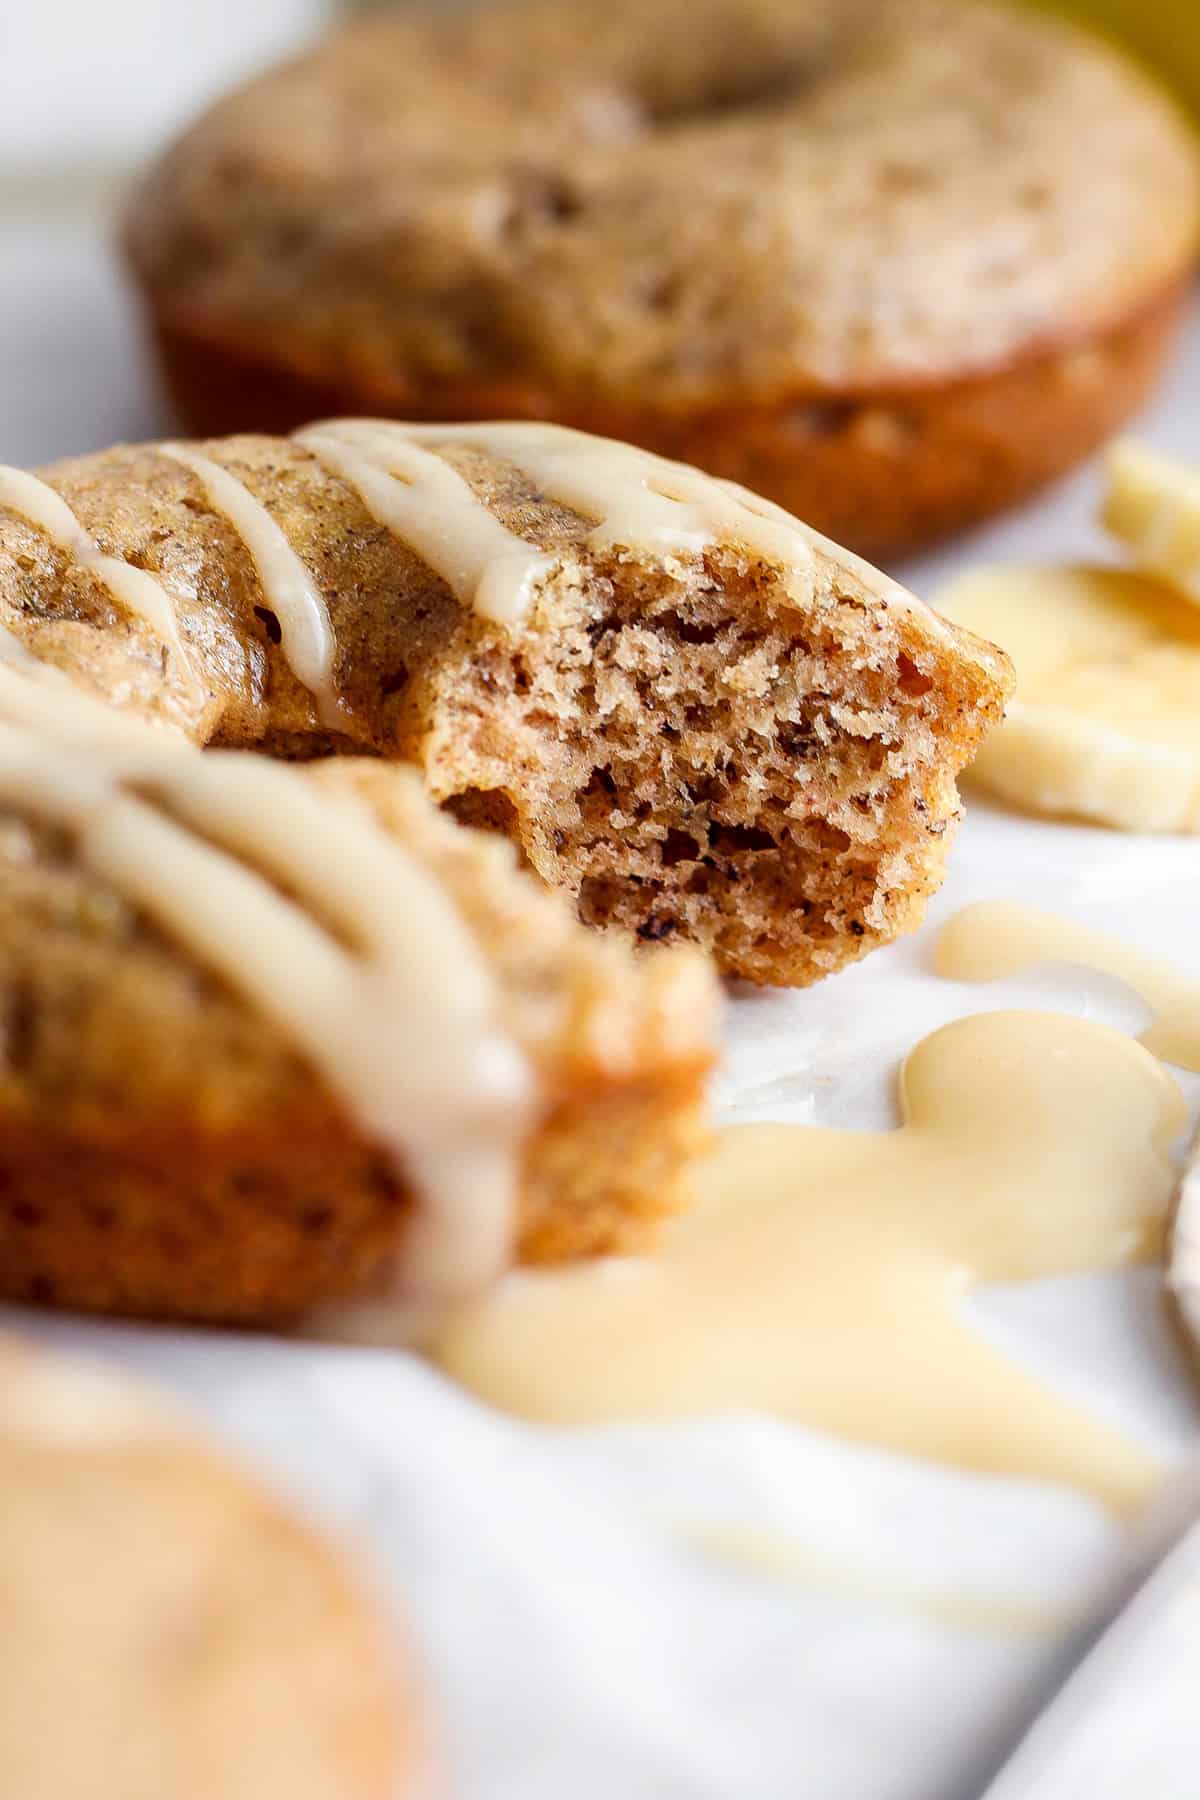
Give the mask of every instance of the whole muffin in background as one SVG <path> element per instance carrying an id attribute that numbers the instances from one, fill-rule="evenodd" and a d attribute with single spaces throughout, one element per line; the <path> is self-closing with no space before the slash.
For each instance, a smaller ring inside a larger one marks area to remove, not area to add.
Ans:
<path id="1" fill-rule="evenodd" d="M 414 418 L 546 417 L 647 445 L 766 493 L 835 538 L 877 555 L 908 549 L 1009 503 L 1082 458 L 1142 401 L 1168 348 L 1196 247 L 1198 206 L 1194 143 L 1169 102 L 1131 63 L 1061 22 L 983 0 L 674 0 L 648 10 L 626 0 L 536 1 L 446 17 L 404 9 L 373 16 L 216 106 L 149 173 L 130 203 L 125 240 L 173 395 L 196 430 L 284 429 L 323 412 L 358 411 Z"/>

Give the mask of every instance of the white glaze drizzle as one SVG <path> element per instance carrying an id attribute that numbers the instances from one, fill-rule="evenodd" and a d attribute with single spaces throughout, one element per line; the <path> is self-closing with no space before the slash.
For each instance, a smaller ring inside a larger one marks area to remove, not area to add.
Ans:
<path id="1" fill-rule="evenodd" d="M 76 686 L 64 672 L 31 656 L 16 639 L 0 637 L 0 720 L 51 736 L 61 742 L 80 746 L 129 745 L 132 741 L 161 749 L 190 748 L 189 740 L 175 726 L 147 721 L 113 706 Z"/>
<path id="2" fill-rule="evenodd" d="M 599 522 L 587 538 L 592 550 L 643 549 L 669 554 L 700 554 L 723 536 L 741 543 L 769 560 L 802 566 L 811 562 L 810 546 L 795 524 L 780 514 L 785 523 L 744 505 L 740 498 L 700 471 L 625 444 L 558 427 L 515 423 L 484 426 L 472 431 L 468 440 L 521 468 L 548 496 Z M 418 442 L 453 441 L 455 427 L 416 426 L 413 430 Z"/>
<path id="3" fill-rule="evenodd" d="M 316 427 L 321 436 L 347 442 L 377 461 L 391 456 L 406 442 L 417 446 L 457 443 L 483 450 L 523 471 L 547 496 L 598 522 L 586 540 L 591 549 L 631 548 L 669 554 L 698 555 L 722 536 L 733 538 L 773 560 L 804 564 L 812 559 L 809 546 L 795 523 L 780 515 L 786 523 L 746 507 L 736 495 L 704 473 L 625 444 L 538 422 L 452 425 L 403 424 L 345 419 Z"/>
<path id="4" fill-rule="evenodd" d="M 384 427 L 377 440 L 355 439 L 362 449 L 349 447 L 335 431 L 309 430 L 296 433 L 296 441 L 329 471 L 354 489 L 373 519 L 410 546 L 448 584 L 458 600 L 494 622 L 513 626 L 525 616 L 538 583 L 554 565 L 555 558 L 539 553 L 500 523 L 450 464 Z"/>
<path id="5" fill-rule="evenodd" d="M 334 730 L 344 723 L 343 710 L 336 691 L 333 672 L 335 643 L 326 603 L 315 580 L 271 514 L 240 479 L 222 465 L 181 443 L 159 445 L 160 453 L 190 470 L 198 478 L 213 509 L 228 521 L 241 538 L 255 566 L 266 604 L 279 620 L 282 651 L 294 675 L 313 697 L 321 723 Z"/>
<path id="6" fill-rule="evenodd" d="M 0 722 L 0 798 L 75 833 L 81 860 L 244 994 L 282 1029 L 316 1067 L 365 1133 L 388 1150 L 423 1200 L 404 1244 L 401 1288 L 427 1299 L 469 1291 L 495 1277 L 510 1258 L 518 1147 L 528 1122 L 533 1083 L 525 1058 L 499 1025 L 495 985 L 475 940 L 437 879 L 346 794 L 325 795 L 292 768 L 251 753 L 199 751 L 181 742 L 161 748 L 149 726 L 83 748 L 56 733 L 48 714 L 39 730 Z M 0 713 L 8 715 L 7 695 L 0 689 Z"/>
<path id="7" fill-rule="evenodd" d="M 697 556 L 721 542 L 736 543 L 786 571 L 812 568 L 816 552 L 857 577 L 879 603 L 917 616 L 939 638 L 948 635 L 944 621 L 915 596 L 777 506 L 741 486 L 629 444 L 542 422 L 502 422 L 451 424 L 398 423 L 367 419 L 327 420 L 298 435 L 307 446 L 339 444 L 382 471 L 425 446 L 459 444 L 481 450 L 523 471 L 547 496 L 598 522 L 585 540 L 592 551 L 632 550 L 659 556 Z M 496 577 L 508 599 L 501 617 L 510 624 L 519 620 L 547 560 L 537 548 L 503 530 L 504 543 L 496 547 Z M 475 516 L 475 532 L 498 523 L 465 482 L 446 485 L 431 479 L 422 497 L 425 504 L 446 506 L 446 533 L 468 530 L 467 495 Z M 380 521 L 409 538 L 408 520 L 397 513 L 395 525 L 372 505 L 357 478 L 362 466 L 345 475 Z M 410 539 L 440 573 L 447 572 L 414 539 Z M 485 568 L 475 594 L 485 591 L 489 571 Z M 523 546 L 525 565 L 512 554 L 515 545 Z M 461 600 L 468 597 L 447 574 Z"/>
<path id="8" fill-rule="evenodd" d="M 173 603 L 164 587 L 151 574 L 100 550 L 61 495 L 41 479 L 26 471 L 0 464 L 0 504 L 42 531 L 56 547 L 70 554 L 80 566 L 91 571 L 130 613 L 146 621 L 175 656 L 191 688 L 196 689 L 196 678 L 180 636 Z"/>

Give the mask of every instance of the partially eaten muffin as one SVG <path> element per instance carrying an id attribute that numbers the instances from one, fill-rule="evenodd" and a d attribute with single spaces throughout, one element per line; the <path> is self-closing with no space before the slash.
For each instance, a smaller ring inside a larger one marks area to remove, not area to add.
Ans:
<path id="1" fill-rule="evenodd" d="M 241 437 L 194 446 L 132 446 L 60 464 L 42 474 L 102 550 L 156 581 L 173 612 L 181 655 L 170 654 L 152 620 L 115 606 L 102 571 L 65 552 L 18 510 L 0 514 L 0 621 L 25 648 L 118 705 L 173 723 L 198 742 L 303 758 L 350 750 L 417 762 L 433 797 L 464 821 L 506 833 L 542 879 L 573 894 L 583 920 L 649 942 L 688 940 L 711 952 L 723 972 L 758 982 L 803 985 L 835 970 L 914 924 L 939 881 L 958 808 L 956 777 L 1002 709 L 1012 675 L 1003 653 L 942 620 L 878 572 L 745 491 L 627 446 L 545 425 L 409 427 L 350 420 L 283 439 Z M 324 690 L 289 638 L 284 604 L 299 582 L 323 611 L 330 654 Z M 268 555 L 217 468 L 280 540 Z"/>

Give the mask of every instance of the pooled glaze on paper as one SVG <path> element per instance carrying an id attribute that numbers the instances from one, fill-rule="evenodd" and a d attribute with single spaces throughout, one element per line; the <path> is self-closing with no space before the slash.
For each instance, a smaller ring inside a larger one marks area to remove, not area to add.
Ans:
<path id="1" fill-rule="evenodd" d="M 500 1408 L 559 1423 L 753 1409 L 793 1417 L 815 1428 L 921 1457 L 1078 1486 L 1120 1511 L 1140 1504 L 1155 1480 L 1154 1466 L 1121 1433 L 1057 1395 L 989 1345 L 962 1314 L 972 1285 L 1126 1266 L 1159 1253 L 1173 1177 L 1168 1151 L 1185 1113 L 1177 1084 L 1142 1047 L 1107 1027 L 1052 1013 L 1001 1013 L 972 1016 L 945 1027 L 915 1047 L 901 1072 L 902 1128 L 881 1135 L 773 1124 L 728 1128 L 703 1173 L 696 1210 L 670 1226 L 659 1256 L 550 1273 L 516 1272 L 489 1297 L 454 1313 L 434 1341 L 434 1355 L 450 1373 Z"/>
<path id="2" fill-rule="evenodd" d="M 1042 962 L 1067 962 L 1093 968 L 1117 978 L 1132 988 L 1156 1016 L 1138 1040 L 1161 1059 L 1191 1071 L 1200 1071 L 1200 981 L 1180 973 L 1163 960 L 1140 952 L 1109 933 L 1094 930 L 1058 915 L 1012 902 L 983 902 L 963 909 L 947 923 L 936 943 L 932 962 L 936 972 L 946 978 L 967 981 L 987 981 L 1017 975 Z"/>

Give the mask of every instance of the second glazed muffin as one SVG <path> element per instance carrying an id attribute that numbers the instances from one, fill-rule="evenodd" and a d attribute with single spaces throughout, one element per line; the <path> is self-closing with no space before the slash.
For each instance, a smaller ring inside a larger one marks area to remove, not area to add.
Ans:
<path id="1" fill-rule="evenodd" d="M 446 19 L 404 11 L 364 22 L 219 106 L 179 141 L 134 197 L 126 238 L 173 388 L 191 425 L 206 431 L 290 426 L 321 412 L 353 410 L 421 418 L 545 416 L 641 443 L 746 483 L 855 548 L 894 553 L 1007 503 L 1081 457 L 1141 400 L 1167 346 L 1197 236 L 1196 172 L 1189 134 L 1163 97 L 1114 53 L 1057 22 L 979 0 L 674 0 L 647 13 L 628 0 L 526 4 Z"/>

